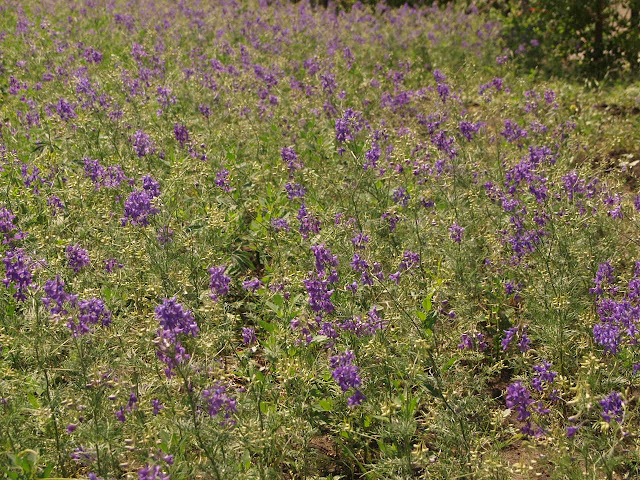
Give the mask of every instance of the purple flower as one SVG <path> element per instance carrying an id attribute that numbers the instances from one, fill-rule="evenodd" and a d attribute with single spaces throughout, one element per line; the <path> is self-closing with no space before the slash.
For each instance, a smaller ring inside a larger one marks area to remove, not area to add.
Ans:
<path id="1" fill-rule="evenodd" d="M 172 89 L 169 87 L 165 87 L 159 86 L 156 91 L 157 95 L 156 94 L 156 99 L 161 106 L 157 113 L 160 115 L 162 114 L 164 109 L 166 109 L 170 106 L 175 104 L 177 101 L 176 97 L 172 93 Z"/>
<path id="2" fill-rule="evenodd" d="M 152 198 L 160 196 L 160 186 L 158 182 L 149 174 L 142 177 L 143 189 Z"/>
<path id="3" fill-rule="evenodd" d="M 536 373 L 535 377 L 533 378 L 531 383 L 534 389 L 535 389 L 539 392 L 543 392 L 543 382 L 549 384 L 554 382 L 558 372 L 551 370 L 552 364 L 546 361 L 541 364 L 533 367 L 533 369 Z"/>
<path id="4" fill-rule="evenodd" d="M 139 158 L 147 155 L 155 153 L 155 148 L 151 139 L 146 133 L 141 130 L 137 130 L 134 134 L 131 140 L 131 144 L 132 143 Z"/>
<path id="5" fill-rule="evenodd" d="M 608 284 L 612 284 L 615 282 L 614 273 L 614 269 L 608 261 L 599 265 L 598 270 L 594 279 L 595 287 L 590 289 L 589 292 L 594 295 L 599 296 L 604 294 L 604 290 L 603 285 Z"/>
<path id="6" fill-rule="evenodd" d="M 461 335 L 460 342 L 461 343 L 457 346 L 461 350 L 472 349 L 474 345 L 473 338 L 469 335 L 465 333 Z"/>
<path id="7" fill-rule="evenodd" d="M 123 264 L 119 263 L 115 258 L 109 258 L 104 261 L 104 266 L 105 272 L 110 273 L 111 273 L 117 268 L 123 268 Z"/>
<path id="8" fill-rule="evenodd" d="M 331 301 L 331 297 L 334 291 L 333 289 L 329 289 L 330 279 L 324 279 L 319 277 L 317 273 L 314 272 L 306 279 L 303 282 L 309 297 L 309 305 L 313 311 L 319 314 L 323 312 L 329 314 L 335 310 L 335 307 Z"/>
<path id="9" fill-rule="evenodd" d="M 410 250 L 406 250 L 403 254 L 403 258 L 398 267 L 400 271 L 405 271 L 410 269 L 420 264 L 420 257 L 418 253 L 412 252 Z"/>
<path id="10" fill-rule="evenodd" d="M 58 114 L 62 120 L 69 120 L 76 117 L 77 115 L 74 110 L 74 106 L 70 104 L 64 99 L 60 98 L 58 102 L 55 106 Z"/>
<path id="11" fill-rule="evenodd" d="M 348 396 L 347 403 L 349 407 L 351 407 L 359 405 L 364 401 L 366 400 L 366 396 L 359 390 L 356 389 L 354 393 L 349 397 Z"/>
<path id="12" fill-rule="evenodd" d="M 455 221 L 454 224 L 449 227 L 450 237 L 454 242 L 459 243 L 461 242 L 465 229 L 459 225 Z"/>
<path id="13" fill-rule="evenodd" d="M 336 140 L 340 143 L 354 140 L 357 133 L 361 131 L 363 127 L 362 114 L 353 110 L 349 107 L 344 113 L 343 117 L 336 120 L 335 125 L 335 130 Z"/>
<path id="14" fill-rule="evenodd" d="M 509 329 L 504 331 L 505 336 L 501 342 L 502 347 L 503 351 L 506 351 L 511 343 L 515 338 L 517 334 L 520 339 L 518 345 L 521 352 L 523 353 L 529 350 L 529 345 L 531 341 L 527 334 L 527 326 L 523 327 L 513 327 Z"/>
<path id="15" fill-rule="evenodd" d="M 156 307 L 155 311 L 155 315 L 162 329 L 175 335 L 182 334 L 190 335 L 195 338 L 200 330 L 195 320 L 193 314 L 189 310 L 185 310 L 182 304 L 178 303 L 176 297 L 169 299 L 164 299 L 162 304 Z"/>
<path id="16" fill-rule="evenodd" d="M 509 119 L 504 119 L 504 128 L 501 134 L 508 142 L 513 143 L 518 141 L 523 138 L 528 138 L 528 133 L 526 129 L 522 129 L 517 123 Z"/>
<path id="17" fill-rule="evenodd" d="M 578 430 L 579 430 L 580 426 L 569 426 L 567 427 L 566 428 L 566 434 L 568 438 L 570 438 L 574 437 Z"/>
<path id="18" fill-rule="evenodd" d="M 465 121 L 460 121 L 459 125 L 459 129 L 461 133 L 467 141 L 471 141 L 476 133 L 486 125 L 482 122 L 474 123 L 469 122 Z"/>
<path id="19" fill-rule="evenodd" d="M 210 286 L 212 293 L 210 296 L 213 301 L 217 301 L 221 296 L 228 294 L 229 290 L 229 286 L 231 278 L 225 274 L 227 266 L 219 266 L 215 267 L 212 267 L 208 270 L 210 275 Z"/>
<path id="20" fill-rule="evenodd" d="M 518 413 L 518 421 L 525 421 L 531 414 L 528 410 L 528 408 L 533 402 L 530 396 L 530 392 L 518 381 L 508 386 L 507 389 L 506 404 L 508 408 L 513 409 Z"/>
<path id="21" fill-rule="evenodd" d="M 85 450 L 84 446 L 80 445 L 80 446 L 74 449 L 73 453 L 71 453 L 71 458 L 83 466 L 87 466 L 92 463 L 96 461 L 96 457 L 95 452 Z M 95 475 L 89 474 L 89 480 L 98 480 Z"/>
<path id="22" fill-rule="evenodd" d="M 6 288 L 9 288 L 12 284 L 16 290 L 12 297 L 19 301 L 25 301 L 28 288 L 32 283 L 32 263 L 31 258 L 24 253 L 23 249 L 18 248 L 7 252 L 3 261 L 6 270 L 3 282 Z"/>
<path id="23" fill-rule="evenodd" d="M 155 311 L 155 315 L 159 322 L 161 328 L 157 330 L 156 349 L 156 354 L 159 360 L 166 364 L 165 374 L 170 377 L 174 374 L 173 370 L 181 363 L 188 360 L 191 357 L 181 343 L 179 337 L 181 335 L 190 335 L 194 338 L 199 332 L 199 328 L 192 313 L 184 308 L 175 298 L 165 299 L 162 304 L 156 307 Z"/>
<path id="24" fill-rule="evenodd" d="M 72 318 L 68 321 L 66 326 L 71 330 L 73 337 L 78 337 L 87 334 L 91 332 L 91 326 L 100 323 L 104 326 L 110 325 L 112 314 L 106 307 L 102 300 L 94 297 L 87 300 L 83 300 L 77 303 L 79 310 L 77 324 Z"/>
<path id="25" fill-rule="evenodd" d="M 91 180 L 96 190 L 98 190 L 102 187 L 107 188 L 118 188 L 124 180 L 129 180 L 124 173 L 120 165 L 114 165 L 106 168 L 102 166 L 98 160 L 93 160 L 85 156 L 84 161 L 84 170 L 85 176 Z"/>
<path id="26" fill-rule="evenodd" d="M 214 182 L 216 186 L 217 186 L 227 193 L 232 191 L 229 181 L 229 170 L 223 168 L 222 170 L 216 173 L 216 179 Z"/>
<path id="27" fill-rule="evenodd" d="M 367 261 L 362 258 L 357 252 L 353 256 L 350 266 L 354 271 L 359 272 L 364 272 L 368 270 L 369 269 L 369 265 Z"/>
<path id="28" fill-rule="evenodd" d="M 315 268 L 318 273 L 325 273 L 325 267 L 337 267 L 339 263 L 337 255 L 333 255 L 330 250 L 325 247 L 325 244 L 310 246 L 315 258 Z"/>
<path id="29" fill-rule="evenodd" d="M 370 237 L 367 235 L 362 234 L 364 233 L 357 233 L 351 240 L 352 243 L 355 249 L 364 249 L 366 245 L 370 242 Z"/>
<path id="30" fill-rule="evenodd" d="M 243 343 L 246 345 L 250 345 L 256 342 L 257 342 L 257 338 L 255 334 L 255 330 L 252 328 L 247 327 L 243 327 L 242 331 Z"/>
<path id="31" fill-rule="evenodd" d="M 298 211 L 297 217 L 300 223 L 299 230 L 303 238 L 307 239 L 310 233 L 318 233 L 320 230 L 320 223 L 319 219 L 310 213 L 307 209 L 305 204 L 303 203 Z"/>
<path id="32" fill-rule="evenodd" d="M 83 268 L 90 264 L 90 259 L 87 250 L 83 249 L 80 245 L 76 244 L 74 245 L 70 245 L 66 247 L 66 256 L 68 264 L 68 267 L 72 269 L 76 274 Z"/>
<path id="33" fill-rule="evenodd" d="M 58 275 L 54 280 L 48 280 L 45 284 L 44 289 L 45 295 L 42 299 L 42 302 L 50 313 L 54 315 L 66 315 L 70 312 L 63 306 L 66 304 L 75 309 L 77 300 L 77 295 L 67 293 L 64 289 L 65 283 Z"/>
<path id="34" fill-rule="evenodd" d="M 390 232 L 393 232 L 396 228 L 401 219 L 401 217 L 394 213 L 387 212 L 382 215 L 382 219 L 387 221 L 389 228 Z"/>
<path id="35" fill-rule="evenodd" d="M 291 173 L 298 169 L 303 168 L 303 165 L 293 148 L 289 147 L 284 147 L 281 151 L 282 160 L 286 163 L 288 168 Z"/>
<path id="36" fill-rule="evenodd" d="M 138 397 L 137 396 L 134 390 L 130 394 L 130 395 L 126 409 L 128 411 L 137 410 Z"/>
<path id="37" fill-rule="evenodd" d="M 259 279 L 255 278 L 251 278 L 253 279 L 245 280 L 243 283 L 243 288 L 248 291 L 252 292 L 256 292 L 262 285 L 262 283 Z"/>
<path id="38" fill-rule="evenodd" d="M 115 413 L 115 415 L 118 420 L 119 421 L 124 423 L 126 421 L 126 417 L 124 409 L 124 407 L 120 407 Z"/>
<path id="39" fill-rule="evenodd" d="M 406 207 L 408 204 L 410 197 L 409 193 L 408 195 L 406 188 L 400 187 L 393 192 L 393 199 L 396 204 L 400 204 L 402 207 Z"/>
<path id="40" fill-rule="evenodd" d="M 349 319 L 344 320 L 339 326 L 342 330 L 353 332 L 357 337 L 361 337 L 365 335 L 372 335 L 379 330 L 384 329 L 388 323 L 381 318 L 378 312 L 377 308 L 373 307 L 367 314 L 367 318 L 363 320 L 363 318 L 359 316 L 355 316 Z"/>
<path id="41" fill-rule="evenodd" d="M 163 471 L 159 465 L 152 465 L 146 464 L 145 467 L 138 470 L 138 476 L 139 480 L 170 480 L 170 475 Z"/>
<path id="42" fill-rule="evenodd" d="M 610 322 L 600 322 L 595 324 L 592 331 L 595 343 L 604 347 L 604 351 L 615 355 L 618 351 L 619 348 L 622 343 L 622 332 L 618 326 Z"/>
<path id="43" fill-rule="evenodd" d="M 303 198 L 306 193 L 306 189 L 300 184 L 296 183 L 287 183 L 285 186 L 289 200 L 292 200 L 296 198 Z"/>
<path id="44" fill-rule="evenodd" d="M 47 205 L 50 207 L 51 211 L 51 215 L 55 217 L 59 212 L 64 210 L 64 205 L 59 197 L 55 195 L 51 195 L 47 200 Z"/>
<path id="45" fill-rule="evenodd" d="M 552 104 L 556 99 L 556 93 L 552 90 L 549 89 L 544 92 L 544 98 L 547 104 Z M 533 39 L 532 42 L 534 41 Z"/>
<path id="46" fill-rule="evenodd" d="M 176 123 L 174 126 L 174 134 L 176 139 L 180 144 L 183 149 L 185 145 L 189 140 L 189 133 L 187 129 L 184 125 Z"/>
<path id="47" fill-rule="evenodd" d="M 270 223 L 276 232 L 282 231 L 289 232 L 290 230 L 290 226 L 286 219 L 282 217 L 272 218 Z"/>
<path id="48" fill-rule="evenodd" d="M 438 84 L 443 83 L 447 80 L 446 76 L 438 69 L 436 69 L 433 71 L 433 75 L 434 79 Z"/>
<path id="49" fill-rule="evenodd" d="M 9 209 L 5 208 L 0 208 L 0 234 L 4 237 L 2 244 L 7 244 L 15 240 L 19 240 L 23 238 L 27 235 L 21 232 L 20 232 L 18 228 L 14 223 L 16 217 Z M 11 234 L 15 230 L 19 232 L 15 234 Z"/>
<path id="50" fill-rule="evenodd" d="M 99 63 L 102 61 L 103 57 L 102 53 L 94 49 L 94 48 L 90 46 L 88 47 L 87 47 L 83 50 L 82 55 L 88 63 Z"/>
<path id="51" fill-rule="evenodd" d="M 356 392 L 348 400 L 348 406 L 354 406 L 359 404 L 367 398 L 358 390 L 362 382 L 359 373 L 359 368 L 353 364 L 355 357 L 351 351 L 347 350 L 344 353 L 330 357 L 330 366 L 332 369 L 332 376 L 341 389 L 345 393 L 352 387 Z"/>
<path id="52" fill-rule="evenodd" d="M 210 117 L 211 113 L 211 108 L 209 105 L 205 104 L 200 104 L 199 107 L 199 111 L 204 117 L 208 119 Z"/>
<path id="53" fill-rule="evenodd" d="M 619 422 L 622 422 L 623 415 L 624 403 L 620 394 L 614 391 L 613 391 L 599 402 L 603 410 L 604 411 L 600 414 L 605 421 L 610 422 L 614 419 Z"/>
<path id="54" fill-rule="evenodd" d="M 159 414 L 160 410 L 164 408 L 164 405 L 157 399 L 152 399 L 151 403 L 152 403 L 153 410 L 153 414 L 154 416 Z"/>
<path id="55" fill-rule="evenodd" d="M 158 230 L 157 235 L 157 240 L 161 245 L 165 245 L 172 242 L 175 233 L 167 224 Z"/>
<path id="56" fill-rule="evenodd" d="M 215 417 L 222 412 L 224 416 L 223 424 L 233 423 L 229 421 L 232 414 L 237 412 L 237 403 L 236 399 L 229 395 L 229 391 L 228 387 L 220 383 L 211 388 L 203 390 L 202 397 L 205 400 L 207 411 L 210 417 Z"/>
<path id="57" fill-rule="evenodd" d="M 125 226 L 128 222 L 135 226 L 145 226 L 149 224 L 149 217 L 154 215 L 160 211 L 152 205 L 152 196 L 145 190 L 140 191 L 136 190 L 131 193 L 125 202 L 124 209 L 124 216 L 121 220 L 122 225 Z"/>
<path id="58" fill-rule="evenodd" d="M 484 339 L 484 335 L 480 333 L 470 334 L 465 333 L 461 335 L 460 343 L 457 347 L 461 350 L 469 350 L 475 347 L 480 351 L 484 351 L 488 345 Z"/>
<path id="59" fill-rule="evenodd" d="M 378 164 L 380 158 L 381 152 L 380 146 L 374 141 L 371 147 L 365 154 L 365 162 L 363 165 L 364 170 L 368 170 L 370 168 L 376 168 Z"/>

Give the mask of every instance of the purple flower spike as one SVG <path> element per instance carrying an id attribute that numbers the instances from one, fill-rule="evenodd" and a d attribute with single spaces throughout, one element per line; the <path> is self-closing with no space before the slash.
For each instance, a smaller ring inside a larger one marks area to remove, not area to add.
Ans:
<path id="1" fill-rule="evenodd" d="M 68 263 L 68 267 L 72 269 L 76 274 L 82 269 L 90 264 L 90 259 L 87 250 L 83 249 L 83 248 L 76 244 L 67 246 L 66 251 L 66 256 Z"/>

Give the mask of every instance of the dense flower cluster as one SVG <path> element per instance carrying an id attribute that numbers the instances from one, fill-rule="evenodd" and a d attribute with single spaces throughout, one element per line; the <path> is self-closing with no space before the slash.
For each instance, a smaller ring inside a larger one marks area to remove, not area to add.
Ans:
<path id="1" fill-rule="evenodd" d="M 361 404 L 367 398 L 357 389 L 361 386 L 362 381 L 359 375 L 359 368 L 353 364 L 355 357 L 351 351 L 347 350 L 344 353 L 330 357 L 330 365 L 332 369 L 332 376 L 341 389 L 345 393 L 353 388 L 353 393 L 348 399 L 348 405 L 353 406 Z"/>
<path id="2" fill-rule="evenodd" d="M 90 264 L 90 258 L 88 254 L 88 251 L 77 244 L 67 246 L 65 250 L 67 260 L 67 264 L 70 269 L 77 273 L 81 270 L 86 267 Z"/>
<path id="3" fill-rule="evenodd" d="M 111 323 L 112 313 L 106 307 L 102 300 L 94 297 L 87 300 L 80 300 L 77 305 L 79 311 L 77 320 L 71 319 L 67 322 L 67 326 L 71 331 L 74 337 L 82 336 L 91 332 L 91 326 L 99 323 L 103 326 L 109 326 Z"/>
<path id="4" fill-rule="evenodd" d="M 8 208 L 0 208 L 0 234 L 2 238 L 2 243 L 7 244 L 21 240 L 26 236 L 26 233 L 21 231 L 13 221 L 17 218 Z"/>
<path id="5" fill-rule="evenodd" d="M 624 410 L 624 405 L 622 398 L 620 394 L 614 391 L 604 398 L 599 402 L 601 406 L 603 411 L 601 415 L 604 420 L 608 422 L 615 420 L 618 422 L 622 421 Z"/>
<path id="6" fill-rule="evenodd" d="M 5 267 L 5 277 L 3 280 L 4 285 L 8 288 L 12 285 L 15 290 L 13 297 L 20 301 L 25 301 L 27 292 L 33 281 L 32 268 L 33 262 L 29 256 L 25 254 L 23 249 L 18 248 L 7 252 L 3 260 Z"/>
<path id="7" fill-rule="evenodd" d="M 121 224 L 124 226 L 129 223 L 135 226 L 148 226 L 150 217 L 160 212 L 157 208 L 153 206 L 152 201 L 153 198 L 147 191 L 143 190 L 141 191 L 133 191 L 125 202 L 124 207 L 124 216 L 121 220 Z"/>
<path id="8" fill-rule="evenodd" d="M 157 151 L 149 135 L 141 130 L 136 131 L 131 140 L 131 142 L 135 150 L 138 157 L 142 157 L 153 154 Z"/>
<path id="9" fill-rule="evenodd" d="M 178 303 L 176 297 L 169 299 L 164 299 L 162 304 L 157 306 L 155 310 L 155 316 L 159 323 L 161 328 L 157 330 L 156 347 L 156 354 L 159 360 L 166 364 L 165 373 L 168 377 L 173 376 L 178 365 L 188 360 L 190 356 L 186 351 L 179 339 L 184 336 L 189 336 L 196 337 L 200 330 L 191 311 L 185 310 L 182 304 Z"/>
<path id="10" fill-rule="evenodd" d="M 210 279 L 210 288 L 212 292 L 209 297 L 214 301 L 217 301 L 221 297 L 229 293 L 231 278 L 225 274 L 228 266 L 214 266 L 209 269 Z"/>
<path id="11" fill-rule="evenodd" d="M 637 336 L 640 331 L 640 262 L 636 262 L 633 277 L 627 282 L 626 289 L 616 283 L 613 267 L 608 261 L 599 265 L 594 281 L 594 287 L 589 290 L 596 298 L 596 310 L 600 321 L 593 326 L 593 337 L 596 344 L 602 346 L 605 352 L 616 355 L 625 344 L 633 345 L 637 344 Z"/>
<path id="12" fill-rule="evenodd" d="M 0 371 L 0 429 L 10 440 L 5 457 L 19 462 L 27 446 L 41 452 L 47 467 L 23 474 L 63 477 L 167 479 L 222 477 L 316 477 L 338 473 L 299 450 L 348 434 L 342 443 L 375 477 L 487 477 L 487 462 L 459 462 L 459 457 L 505 460 L 495 439 L 511 436 L 510 422 L 526 436 L 577 436 L 576 442 L 550 437 L 545 452 L 560 479 L 588 449 L 590 466 L 608 477 L 637 468 L 628 452 L 638 420 L 634 386 L 640 370 L 640 267 L 637 236 L 640 197 L 637 193 L 637 132 L 632 129 L 638 102 L 627 88 L 605 103 L 606 84 L 595 95 L 575 83 L 524 76 L 516 63 L 542 59 L 554 47 L 531 37 L 514 49 L 500 13 L 465 2 L 417 2 L 397 8 L 381 1 L 341 2 L 250 0 L 199 1 L 0 0 L 0 112 L 0 279 Z M 510 23 L 528 2 L 527 19 L 541 13 L 532 1 L 512 3 Z M 441 457 L 408 451 L 424 444 Z M 290 439 L 268 442 L 284 431 Z"/>
<path id="13" fill-rule="evenodd" d="M 70 308 L 75 308 L 78 300 L 78 296 L 65 291 L 65 283 L 58 274 L 55 279 L 48 280 L 43 289 L 45 294 L 41 301 L 52 315 L 57 315 L 64 316 L 70 314 Z"/>
<path id="14" fill-rule="evenodd" d="M 237 412 L 237 401 L 229 393 L 229 388 L 225 385 L 220 383 L 211 388 L 206 389 L 201 393 L 206 405 L 207 412 L 210 417 L 215 417 L 221 414 L 224 416 L 223 424 L 232 424 L 231 415 Z"/>

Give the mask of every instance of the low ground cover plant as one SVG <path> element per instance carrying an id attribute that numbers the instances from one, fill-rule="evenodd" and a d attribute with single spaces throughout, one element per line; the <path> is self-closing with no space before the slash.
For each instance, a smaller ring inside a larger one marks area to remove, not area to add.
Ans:
<path id="1" fill-rule="evenodd" d="M 521 56 L 535 53 L 546 38 L 531 37 L 517 49 L 507 49 L 500 20 L 471 6 L 321 8 L 302 3 L 254 1 L 3 1 L 0 5 L 0 454 L 2 478 L 178 479 L 277 478 L 571 478 L 638 478 L 638 402 L 640 287 L 638 164 L 640 160 L 640 85 L 631 82 L 592 89 L 566 79 L 551 79 L 519 69 Z"/>

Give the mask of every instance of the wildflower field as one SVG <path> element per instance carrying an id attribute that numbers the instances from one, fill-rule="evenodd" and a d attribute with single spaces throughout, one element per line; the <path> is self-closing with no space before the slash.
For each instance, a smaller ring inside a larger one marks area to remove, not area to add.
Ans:
<path id="1" fill-rule="evenodd" d="M 631 479 L 640 477 L 640 250 L 640 83 L 595 85 L 521 69 L 519 60 L 543 47 L 545 38 L 528 38 L 516 49 L 506 47 L 502 19 L 492 11 L 465 6 L 320 8 L 303 2 L 163 0 L 4 0 L 0 1 L 0 357 L 0 479 L 118 479 Z"/>

